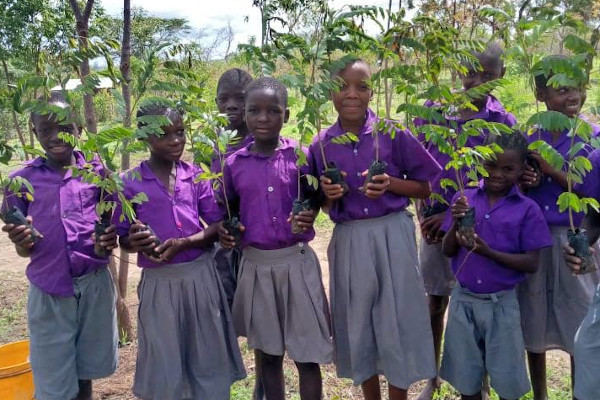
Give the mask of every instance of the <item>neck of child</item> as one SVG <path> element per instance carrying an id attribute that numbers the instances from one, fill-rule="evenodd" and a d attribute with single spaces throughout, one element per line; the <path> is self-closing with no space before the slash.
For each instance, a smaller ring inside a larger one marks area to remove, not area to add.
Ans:
<path id="1" fill-rule="evenodd" d="M 490 188 L 485 187 L 484 191 L 485 190 L 490 206 L 492 206 L 498 201 L 503 198 L 507 196 L 511 189 L 511 188 L 506 189 L 501 191 L 495 191 L 488 189 Z"/>
<path id="2" fill-rule="evenodd" d="M 165 158 L 155 154 L 152 152 L 148 161 L 148 164 L 151 170 L 156 173 L 165 172 L 170 173 L 173 167 L 174 161 L 165 159 Z"/>
<path id="3" fill-rule="evenodd" d="M 253 150 L 260 154 L 270 156 L 274 154 L 276 149 L 279 147 L 279 137 L 275 138 L 277 139 L 264 141 L 262 140 L 254 140 Z"/>
<path id="4" fill-rule="evenodd" d="M 74 154 L 71 154 L 70 157 L 64 160 L 59 160 L 49 157 L 46 160 L 46 165 L 55 170 L 66 170 L 66 167 L 70 166 L 75 165 L 75 158 Z"/>
<path id="5" fill-rule="evenodd" d="M 344 133 L 349 132 L 354 133 L 352 134 L 358 135 L 362 129 L 364 125 L 366 120 L 366 116 L 360 120 L 352 121 L 342 120 L 340 117 L 340 125 Z"/>

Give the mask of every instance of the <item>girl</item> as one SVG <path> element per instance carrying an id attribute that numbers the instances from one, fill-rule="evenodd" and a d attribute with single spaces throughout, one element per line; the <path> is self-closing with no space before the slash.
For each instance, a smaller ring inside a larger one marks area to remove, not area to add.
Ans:
<path id="1" fill-rule="evenodd" d="M 450 295 L 455 284 L 454 275 L 451 270 L 449 259 L 443 255 L 441 245 L 444 232 L 440 229 L 446 215 L 448 206 L 444 203 L 427 201 L 419 202 L 419 217 L 423 239 L 420 244 L 419 251 L 420 267 L 428 297 L 430 315 L 433 334 L 436 365 L 439 365 L 445 315 Z M 468 72 L 461 76 L 464 91 L 496 79 L 503 78 L 506 69 L 503 60 L 503 50 L 497 43 L 491 42 L 483 52 L 472 53 L 479 61 L 480 69 L 467 64 Z M 479 119 L 513 126 L 517 121 L 492 94 L 472 101 L 479 111 L 461 109 L 457 116 L 445 115 L 445 126 L 456 126 L 459 130 L 468 121 Z M 455 192 L 450 188 L 442 189 L 438 182 L 443 178 L 455 179 L 453 169 L 443 171 L 431 190 L 443 197 L 449 205 Z M 441 380 L 437 377 L 428 382 L 418 400 L 431 400 L 435 390 L 439 388 Z M 440 152 L 434 143 L 424 143 L 425 147 L 441 166 L 445 166 L 450 157 Z M 472 147 L 484 144 L 487 135 L 486 131 L 480 136 L 469 137 L 467 145 Z M 419 126 L 433 123 L 422 119 L 415 119 L 415 125 Z M 435 108 L 435 103 L 429 100 L 424 105 Z M 424 135 L 419 136 L 424 140 Z"/>
<path id="2" fill-rule="evenodd" d="M 530 169 L 523 178 L 522 185 L 527 189 L 527 195 L 537 202 L 544 214 L 555 241 L 554 247 L 542 250 L 539 270 L 519 286 L 519 297 L 525 346 L 528 352 L 529 366 L 535 400 L 545 400 L 547 396 L 545 351 L 559 348 L 572 356 L 575 334 L 585 316 L 592 299 L 596 285 L 600 282 L 600 274 L 596 272 L 580 276 L 573 276 L 565 265 L 561 247 L 566 238 L 566 231 L 569 225 L 569 218 L 567 214 L 558 212 L 557 198 L 567 187 L 566 171 L 553 169 L 539 154 L 534 154 L 535 159 L 539 162 L 542 176 L 538 176 Z M 554 87 L 547 85 L 552 74 L 535 75 L 536 98 L 545 103 L 548 110 L 560 112 L 571 118 L 578 115 L 585 99 L 585 89 L 581 87 Z M 544 140 L 566 158 L 570 148 L 571 137 L 566 132 L 555 132 L 541 131 L 529 136 L 529 141 Z M 574 214 L 574 223 L 577 228 L 580 224 L 584 214 Z M 600 130 L 597 126 L 593 126 L 595 136 Z M 580 150 L 577 155 L 584 155 L 586 150 Z M 577 136 L 574 143 L 581 142 Z"/>
<path id="3" fill-rule="evenodd" d="M 313 208 L 292 216 L 292 206 L 296 198 L 311 199 L 311 194 L 304 179 L 302 191 L 298 193 L 298 175 L 306 173 L 307 168 L 297 169 L 297 143 L 280 137 L 281 126 L 288 120 L 287 89 L 274 78 L 259 78 L 247 87 L 245 109 L 247 126 L 254 137 L 254 143 L 241 149 L 228 158 L 224 170 L 228 199 L 239 199 L 243 236 L 240 243 L 235 243 L 234 239 L 222 226 L 219 232 L 223 247 L 241 246 L 243 253 L 238 284 L 233 305 L 234 324 L 239 335 L 247 337 L 248 345 L 257 350 L 263 387 L 267 400 L 285 400 L 283 368 L 283 356 L 286 351 L 291 359 L 295 361 L 300 376 L 300 397 L 304 400 L 316 400 L 322 397 L 322 385 L 319 364 L 331 362 L 333 350 L 329 326 L 329 314 L 323 287 L 318 259 L 308 243 L 315 235 L 312 225 L 317 211 Z M 291 217 L 301 229 L 300 233 L 292 234 Z"/>
<path id="4" fill-rule="evenodd" d="M 440 167 L 410 132 L 398 130 L 394 138 L 382 132 L 375 132 L 379 142 L 374 141 L 373 125 L 379 119 L 368 107 L 373 92 L 368 84 L 371 75 L 369 66 L 361 59 L 347 63 L 336 75 L 342 82 L 341 90 L 332 93 L 333 103 L 340 117 L 334 125 L 319 133 L 328 162 L 334 162 L 345 174 L 348 191 L 321 175 L 321 188 L 327 200 L 324 208 L 329 210 L 329 216 L 336 224 L 328 251 L 330 270 L 330 296 L 334 330 L 337 376 L 352 378 L 356 384 L 361 384 L 366 399 L 380 399 L 379 374 L 383 374 L 388 379 L 391 399 L 406 399 L 407 388 L 416 381 L 435 377 L 435 369 L 432 336 L 427 309 L 426 297 L 418 267 L 413 219 L 405 211 L 411 197 L 426 198 L 430 192 L 430 182 L 440 173 Z M 387 162 L 387 172 L 373 177 L 373 182 L 365 183 L 367 169 L 374 158 L 378 142 L 380 160 Z M 310 147 L 314 173 L 322 174 L 325 165 L 316 139 Z M 340 145 L 330 142 L 346 132 L 353 132 L 360 140 L 350 145 Z"/>
<path id="5" fill-rule="evenodd" d="M 482 164 L 488 173 L 478 187 L 466 189 L 462 198 L 458 192 L 454 197 L 451 214 L 447 215 L 442 229 L 447 232 L 443 241 L 443 250 L 445 255 L 452 258 L 452 269 L 458 282 L 452 293 L 440 375 L 460 392 L 463 400 L 481 400 L 483 379 L 487 373 L 490 377 L 491 385 L 501 399 L 518 399 L 530 390 L 524 357 L 524 346 L 518 304 L 515 287 L 526 278 L 526 274 L 537 270 L 541 248 L 552 246 L 552 238 L 541 211 L 535 202 L 521 194 L 517 183 L 526 163 L 527 151 L 527 141 L 519 132 L 508 135 L 501 135 L 492 140 L 504 151 L 491 160 L 487 160 Z M 470 246 L 465 237 L 457 233 L 456 220 L 463 217 L 470 206 L 476 207 L 475 246 Z"/>
<path id="6" fill-rule="evenodd" d="M 133 391 L 135 395 L 144 400 L 229 399 L 229 389 L 231 384 L 245 375 L 224 292 L 216 273 L 209 248 L 217 237 L 217 222 L 222 218 L 209 182 L 196 180 L 201 170 L 180 160 L 185 145 L 185 134 L 182 115 L 179 111 L 157 102 L 142 106 L 136 116 L 160 115 L 168 117 L 171 123 L 145 139 L 150 150 L 150 158 L 123 176 L 125 196 L 143 191 L 149 200 L 138 205 L 136 210 L 139 220 L 132 224 L 125 220 L 116 224 L 121 246 L 128 251 L 138 253 L 138 264 L 144 269 L 139 287 L 138 351 Z M 209 225 L 205 229 L 199 222 L 200 217 Z"/>

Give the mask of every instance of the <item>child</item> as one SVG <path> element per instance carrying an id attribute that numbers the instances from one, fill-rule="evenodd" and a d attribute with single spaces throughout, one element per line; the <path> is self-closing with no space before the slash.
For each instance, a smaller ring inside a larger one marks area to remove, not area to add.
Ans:
<path id="1" fill-rule="evenodd" d="M 36 136 L 45 153 L 45 157 L 38 157 L 10 176 L 25 178 L 34 188 L 35 202 L 6 190 L 2 207 L 3 213 L 17 207 L 44 237 L 33 242 L 31 228 L 6 224 L 3 229 L 15 244 L 17 253 L 21 256 L 31 258 L 26 273 L 31 283 L 28 298 L 27 313 L 30 338 L 30 360 L 34 378 L 35 398 L 39 400 L 92 399 L 92 380 L 109 376 L 115 371 L 117 363 L 117 338 L 114 285 L 107 267 L 109 257 L 99 257 L 94 252 L 94 223 L 97 219 L 95 209 L 100 197 L 100 188 L 83 181 L 81 177 L 75 177 L 71 167 L 83 169 L 91 164 L 96 174 L 106 173 L 96 160 L 86 161 L 83 154 L 58 137 L 60 132 L 79 135 L 79 129 L 73 122 L 58 119 L 57 115 L 32 113 L 31 119 Z M 110 251 L 116 247 L 115 227 L 111 225 L 100 238 L 100 245 Z M 47 102 L 49 106 L 67 109 L 68 105 L 60 92 L 52 92 Z M 22 193 L 28 192 L 24 187 Z"/>
<path id="2" fill-rule="evenodd" d="M 526 163 L 527 151 L 527 141 L 520 133 L 497 136 L 493 140 L 504 151 L 493 160 L 484 161 L 483 165 L 489 175 L 483 179 L 478 188 L 466 189 L 462 198 L 458 192 L 453 199 L 451 213 L 447 215 L 442 229 L 447 232 L 443 241 L 443 253 L 452 259 L 452 269 L 458 282 L 452 292 L 440 375 L 460 392 L 463 400 L 482 399 L 481 389 L 485 375 L 489 374 L 492 386 L 501 399 L 518 399 L 529 391 L 519 310 L 515 287 L 538 267 L 540 249 L 552 246 L 552 239 L 541 211 L 535 202 L 521 194 L 517 183 Z M 469 207 L 475 207 L 475 246 L 471 248 L 466 238 L 457 233 L 457 220 L 464 216 Z"/>
<path id="3" fill-rule="evenodd" d="M 575 334 L 585 316 L 600 278 L 597 272 L 574 277 L 565 266 L 561 250 L 569 224 L 568 213 L 559 213 L 557 198 L 567 187 L 566 171 L 554 169 L 535 152 L 533 156 L 539 163 L 542 176 L 538 176 L 530 169 L 524 177 L 522 184 L 527 189 L 527 195 L 539 204 L 555 240 L 554 246 L 543 250 L 540 259 L 540 268 L 519 286 L 519 301 L 521 309 L 523 333 L 529 361 L 530 373 L 535 400 L 547 399 L 545 351 L 553 349 L 560 349 L 567 352 L 572 356 Z M 569 117 L 577 117 L 585 99 L 585 89 L 578 87 L 552 87 L 547 84 L 552 75 L 541 74 L 535 76 L 536 98 L 545 103 L 548 110 L 560 112 Z M 548 143 L 566 159 L 570 147 L 571 139 L 566 132 L 556 132 L 539 131 L 527 138 L 531 142 L 541 139 Z M 578 227 L 584 215 L 577 212 L 574 216 L 574 225 Z M 595 136 L 600 131 L 599 127 L 593 126 Z M 585 150 L 580 150 L 577 155 L 585 155 Z M 579 137 L 574 137 L 574 143 L 580 142 Z"/>
<path id="4" fill-rule="evenodd" d="M 450 260 L 443 255 L 441 245 L 444 232 L 440 229 L 446 215 L 447 204 L 426 200 L 418 203 L 422 237 L 419 251 L 420 267 L 428 297 L 436 361 L 436 365 L 439 365 L 445 314 L 450 294 L 456 281 L 450 267 Z M 469 63 L 467 73 L 461 76 L 464 91 L 504 76 L 505 70 L 503 59 L 503 51 L 499 44 L 492 41 L 483 52 L 473 52 L 480 64 L 479 69 Z M 486 97 L 472 101 L 478 110 L 460 110 L 457 116 L 446 115 L 446 126 L 455 126 L 459 131 L 467 121 L 477 119 L 505 124 L 511 128 L 516 122 L 515 117 L 504 109 L 501 103 L 489 93 Z M 439 376 L 428 382 L 418 400 L 431 400 L 435 391 L 441 384 Z M 429 142 L 424 146 L 440 165 L 444 166 L 449 160 L 449 156 L 440 152 L 433 143 Z M 445 199 L 448 205 L 456 192 L 450 188 L 441 189 L 438 179 L 431 190 Z M 481 136 L 470 136 L 467 140 L 466 146 L 473 147 L 484 144 L 488 132 L 482 132 Z M 450 169 L 442 172 L 440 180 L 444 178 L 455 180 L 455 172 Z M 415 125 L 420 126 L 431 122 L 417 118 Z M 427 101 L 425 105 L 431 107 L 436 105 L 431 101 Z M 425 135 L 420 135 L 423 140 Z"/>
<path id="5" fill-rule="evenodd" d="M 145 400 L 214 399 L 229 399 L 230 385 L 245 375 L 224 292 L 214 267 L 210 248 L 217 236 L 217 223 L 222 218 L 209 182 L 196 180 L 201 170 L 180 160 L 185 145 L 185 132 L 181 112 L 157 102 L 151 102 L 140 108 L 136 116 L 160 115 L 169 117 L 171 124 L 162 127 L 163 134 L 149 135 L 146 140 L 151 156 L 132 171 L 124 174 L 124 190 L 127 198 L 143 191 L 149 199 L 136 207 L 138 221 L 132 224 L 125 219 L 116 225 L 121 245 L 125 250 L 138 253 L 138 264 L 144 269 L 138 291 L 140 301 L 138 316 L 138 351 L 133 390 L 135 395 Z M 209 225 L 205 229 L 199 222 L 200 217 Z M 157 246 L 156 239 L 162 243 Z"/>
<path id="6" fill-rule="evenodd" d="M 329 210 L 329 216 L 336 224 L 328 251 L 330 270 L 330 299 L 333 320 L 337 370 L 338 376 L 352 378 L 355 384 L 361 384 L 366 400 L 380 399 L 379 374 L 384 374 L 389 383 L 390 399 L 406 399 L 407 388 L 415 381 L 435 377 L 435 369 L 432 336 L 427 310 L 426 297 L 418 267 L 414 223 L 406 211 L 410 197 L 425 198 L 430 194 L 430 184 L 440 172 L 440 167 L 410 132 L 397 130 L 393 139 L 388 132 L 377 132 L 378 143 L 373 135 L 373 126 L 379 119 L 368 107 L 373 92 L 368 83 L 371 76 L 369 65 L 358 58 L 350 62 L 334 75 L 343 83 L 340 90 L 332 93 L 333 104 L 339 115 L 338 122 L 319 133 L 328 162 L 334 162 L 346 177 L 348 191 L 324 176 L 320 177 L 322 190 L 327 199 L 324 208 Z M 377 142 L 379 147 L 379 159 L 387 163 L 387 172 L 373 177 L 374 182 L 364 184 L 368 167 L 374 159 Z M 325 166 L 317 140 L 310 147 L 314 174 L 322 174 Z M 334 144 L 331 140 L 351 131 L 360 140 L 349 145 Z"/>
<path id="7" fill-rule="evenodd" d="M 217 94 L 215 100 L 220 113 L 227 114 L 229 121 L 228 130 L 237 131 L 235 143 L 229 145 L 223 157 L 227 157 L 239 149 L 244 147 L 252 142 L 252 135 L 248 134 L 248 129 L 245 121 L 244 110 L 244 102 L 246 87 L 253 80 L 249 73 L 238 68 L 233 68 L 224 72 L 219 79 L 217 85 Z M 241 253 L 238 248 L 225 249 L 217 244 L 215 248 L 215 258 L 217 269 L 227 297 L 229 306 L 231 306 L 235 290 L 237 274 Z M 215 157 L 211 165 L 211 170 L 216 173 L 222 172 L 219 158 Z M 224 209 L 223 200 L 217 199 L 220 204 Z"/>
<path id="8" fill-rule="evenodd" d="M 305 175 L 308 167 L 298 170 L 296 152 L 297 144 L 291 140 L 279 137 L 282 126 L 288 119 L 287 89 L 274 78 L 259 78 L 247 86 L 245 108 L 246 122 L 255 142 L 242 148 L 227 159 L 224 173 L 228 196 L 232 199 L 239 199 L 243 236 L 240 244 L 223 228 L 219 231 L 223 247 L 241 246 L 243 252 L 238 283 L 233 305 L 234 324 L 239 335 L 247 337 L 248 346 L 258 351 L 261 378 L 266 398 L 270 400 L 285 400 L 285 393 L 282 361 L 285 351 L 295 361 L 300 377 L 300 398 L 304 400 L 321 399 L 322 385 L 319 364 L 331 362 L 333 350 L 329 326 L 328 307 L 321 279 L 320 266 L 316 255 L 307 243 L 316 235 L 312 226 L 317 212 L 313 208 L 292 217 L 292 204 L 298 198 L 311 199 L 307 183 L 299 194 L 299 174 Z M 302 228 L 302 233 L 292 233 L 291 218 Z"/>

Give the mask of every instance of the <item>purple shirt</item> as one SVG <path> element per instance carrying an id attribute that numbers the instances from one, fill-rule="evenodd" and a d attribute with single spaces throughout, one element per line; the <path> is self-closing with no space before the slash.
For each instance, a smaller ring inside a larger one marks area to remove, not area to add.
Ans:
<path id="1" fill-rule="evenodd" d="M 405 209 L 409 202 L 407 197 L 397 195 L 389 191 L 385 193 L 378 199 L 370 199 L 358 189 L 364 185 L 365 179 L 361 174 L 366 170 L 375 158 L 375 141 L 372 132 L 372 125 L 378 121 L 378 117 L 369 108 L 365 123 L 358 135 L 359 141 L 348 144 L 341 144 L 331 143 L 332 139 L 344 134 L 339 121 L 319 134 L 323 143 L 327 161 L 335 163 L 339 169 L 347 173 L 346 180 L 350 191 L 341 199 L 336 201 L 329 212 L 330 218 L 335 222 L 379 217 Z M 381 161 L 385 161 L 387 165 L 386 173 L 391 176 L 403 179 L 422 181 L 434 181 L 441 170 L 439 165 L 412 134 L 409 130 L 397 130 L 394 140 L 388 133 L 378 133 L 380 147 L 379 156 Z M 314 176 L 319 176 L 323 173 L 324 165 L 316 136 L 310 147 L 310 152 L 313 162 L 312 167 Z"/>
<path id="2" fill-rule="evenodd" d="M 92 272 L 107 265 L 109 259 L 95 256 L 92 235 L 97 218 L 95 207 L 100 198 L 100 189 L 94 185 L 83 182 L 81 177 L 74 178 L 70 169 L 63 173 L 47 166 L 45 159 L 40 157 L 31 161 L 23 168 L 12 173 L 11 177 L 19 176 L 29 181 L 34 189 L 34 201 L 30 202 L 24 197 L 17 197 L 6 190 L 2 209 L 6 210 L 16 206 L 26 215 L 32 215 L 34 227 L 45 237 L 33 246 L 26 274 L 31 283 L 47 294 L 61 296 L 73 296 L 73 278 Z M 82 168 L 87 165 L 92 165 L 94 171 L 101 175 L 105 173 L 97 161 L 87 162 L 81 152 L 74 150 L 75 164 Z M 22 193 L 27 193 L 24 187 Z"/>
<path id="3" fill-rule="evenodd" d="M 492 95 L 488 95 L 484 108 L 470 118 L 463 120 L 458 117 L 446 116 L 446 126 L 451 126 L 451 121 L 457 124 L 458 131 L 460 131 L 465 123 L 470 120 L 481 119 L 488 122 L 502 123 L 510 127 L 516 125 L 516 119 L 511 113 L 507 112 L 499 100 Z M 456 174 L 454 169 L 445 169 L 446 164 L 450 161 L 450 157 L 446 154 L 440 152 L 434 143 L 429 142 L 425 142 L 425 135 L 421 133 L 418 137 L 424 144 L 426 148 L 434 158 L 444 169 L 435 182 L 432 182 L 432 192 L 441 195 L 449 204 L 456 191 L 450 187 L 442 189 L 439 182 L 443 179 L 449 179 L 456 182 Z M 488 132 L 484 131 L 480 136 L 469 136 L 465 146 L 472 148 L 476 146 L 484 145 Z M 414 122 L 416 127 L 433 123 L 417 117 Z M 434 107 L 435 103 L 429 100 L 425 104 L 426 107 Z M 463 180 L 467 175 L 463 174 Z"/>
<path id="4" fill-rule="evenodd" d="M 482 181 L 479 187 L 466 189 L 465 194 L 469 205 L 476 208 L 475 223 L 475 231 L 492 249 L 503 252 L 517 254 L 553 246 L 553 240 L 543 215 L 536 203 L 522 194 L 517 186 L 513 187 L 506 197 L 498 200 L 493 206 L 489 205 L 487 194 L 483 188 Z M 456 256 L 452 258 L 452 269 L 460 285 L 476 293 L 493 293 L 505 290 L 511 289 L 526 278 L 526 273 L 512 270 L 488 258 L 460 247 Z M 453 221 L 451 213 L 447 213 L 442 229 L 446 231 L 450 230 Z M 453 199 L 452 204 L 458 199 L 460 193 L 456 193 Z"/>
<path id="5" fill-rule="evenodd" d="M 313 228 L 302 234 L 293 234 L 291 230 L 291 224 L 287 221 L 292 210 L 292 205 L 298 194 L 298 185 L 297 181 L 298 169 L 296 165 L 297 157 L 295 153 L 296 142 L 290 139 L 280 138 L 280 145 L 272 156 L 266 156 L 250 150 L 253 145 L 248 145 L 235 153 L 227 159 L 224 170 L 224 178 L 226 183 L 228 199 L 235 200 L 239 198 L 240 220 L 247 230 L 243 233 L 241 247 L 251 246 L 265 250 L 279 249 L 291 246 L 300 242 L 307 242 L 313 239 L 315 234 Z M 304 185 L 303 193 L 306 198 L 311 198 L 308 188 Z M 301 174 L 307 174 L 310 167 L 304 165 L 301 169 Z"/>
<path id="6" fill-rule="evenodd" d="M 221 213 L 214 197 L 210 182 L 206 181 L 194 181 L 203 171 L 199 168 L 182 161 L 176 162 L 176 177 L 173 194 L 169 193 L 168 188 L 157 178 L 148 165 L 144 160 L 139 166 L 130 171 L 123 174 L 125 196 L 130 199 L 138 193 L 142 192 L 147 195 L 148 201 L 136 206 L 136 217 L 142 222 L 150 225 L 158 237 L 163 242 L 171 238 L 185 238 L 204 230 L 199 218 L 210 224 L 221 220 Z M 179 252 L 168 264 L 172 264 L 192 261 L 208 250 L 199 248 L 193 248 Z M 118 206 L 113 219 L 117 227 L 117 235 L 122 236 L 128 235 L 131 224 L 126 218 L 119 222 L 121 210 Z M 164 266 L 168 263 L 155 263 L 147 258 L 143 253 L 138 253 L 138 265 L 143 268 Z M 138 174 L 141 179 L 136 179 L 132 172 Z"/>
<path id="7" fill-rule="evenodd" d="M 537 202 L 545 216 L 548 225 L 553 226 L 570 226 L 568 212 L 560 213 L 557 203 L 558 197 L 566 190 L 557 183 L 549 176 L 542 176 L 540 183 L 537 187 L 529 189 L 526 195 Z M 549 131 L 540 130 L 527 137 L 529 144 L 538 140 L 543 140 L 551 145 L 566 159 L 570 147 L 571 137 L 568 136 L 566 131 L 559 137 L 558 141 L 553 142 L 552 135 Z M 576 227 L 580 225 L 584 217 L 584 213 L 573 213 L 574 223 Z M 594 124 L 590 124 L 593 129 L 593 136 L 597 136 L 600 132 L 600 128 Z M 585 156 L 587 153 L 587 149 L 582 149 L 576 154 Z M 575 137 L 575 143 L 581 142 L 580 137 Z"/>
<path id="8" fill-rule="evenodd" d="M 245 137 L 237 143 L 228 145 L 225 152 L 225 160 L 231 155 L 237 151 L 241 149 L 246 147 L 253 142 L 253 137 L 251 133 L 247 133 Z M 210 166 L 210 170 L 215 173 L 221 172 L 221 166 L 217 157 L 214 157 L 212 161 Z M 218 148 L 214 150 L 218 153 Z"/>
<path id="9" fill-rule="evenodd" d="M 574 189 L 586 197 L 591 197 L 596 199 L 600 199 L 600 149 L 596 149 L 590 154 L 588 158 L 592 165 L 592 169 L 583 179 L 583 184 L 575 184 Z"/>

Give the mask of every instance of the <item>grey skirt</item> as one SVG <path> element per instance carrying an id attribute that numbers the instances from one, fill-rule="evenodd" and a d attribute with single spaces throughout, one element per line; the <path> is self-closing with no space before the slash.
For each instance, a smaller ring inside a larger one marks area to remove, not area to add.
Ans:
<path id="1" fill-rule="evenodd" d="M 420 270 L 423 277 L 425 290 L 427 294 L 437 296 L 450 296 L 456 282 L 454 275 L 451 268 L 451 263 L 450 259 L 443 255 L 441 243 L 427 244 L 423 239 L 420 244 L 419 253 L 419 260 Z"/>
<path id="2" fill-rule="evenodd" d="M 529 275 L 526 281 L 519 285 L 518 290 L 523 334 L 526 348 L 529 352 L 540 353 L 554 349 L 560 349 L 573 355 L 575 335 L 591 304 L 595 289 L 600 281 L 600 275 L 598 271 L 583 275 L 573 275 L 571 271 L 566 265 L 562 247 L 567 240 L 566 235 L 567 227 L 552 226 L 551 230 L 555 245 L 541 250 L 539 267 L 537 272 Z M 598 249 L 595 256 L 597 260 L 599 254 Z"/>
<path id="3" fill-rule="evenodd" d="M 599 378 L 600 364 L 600 284 L 596 290 L 594 300 L 576 335 L 575 342 L 575 381 L 574 396 L 580 400 L 595 400 L 600 399 L 600 382 Z"/>
<path id="4" fill-rule="evenodd" d="M 271 355 L 282 355 L 287 351 L 289 357 L 296 362 L 325 364 L 332 362 L 333 352 L 328 306 L 322 282 L 319 262 L 313 250 L 304 242 L 296 245 L 278 250 L 262 250 L 250 247 L 243 250 L 237 289 L 234 297 L 233 310 L 234 325 L 238 335 L 247 337 L 248 346 Z"/>
<path id="5" fill-rule="evenodd" d="M 186 399 L 203 400 L 208 399 L 225 400 L 230 398 L 230 385 L 235 381 L 246 377 L 224 292 L 216 272 L 211 253 L 207 252 L 195 261 L 154 268 L 144 268 L 138 291 L 140 301 L 138 315 L 138 350 L 133 390 L 136 396 L 145 400 L 177 400 Z"/>
<path id="6" fill-rule="evenodd" d="M 404 211 L 383 217 L 339 223 L 335 227 L 328 251 L 330 270 L 330 298 L 334 330 L 337 376 L 353 379 L 355 384 L 360 384 L 376 374 L 383 374 L 392 386 L 405 389 L 416 381 L 432 378 L 436 375 L 431 328 L 426 296 L 418 265 L 414 222 Z"/>

